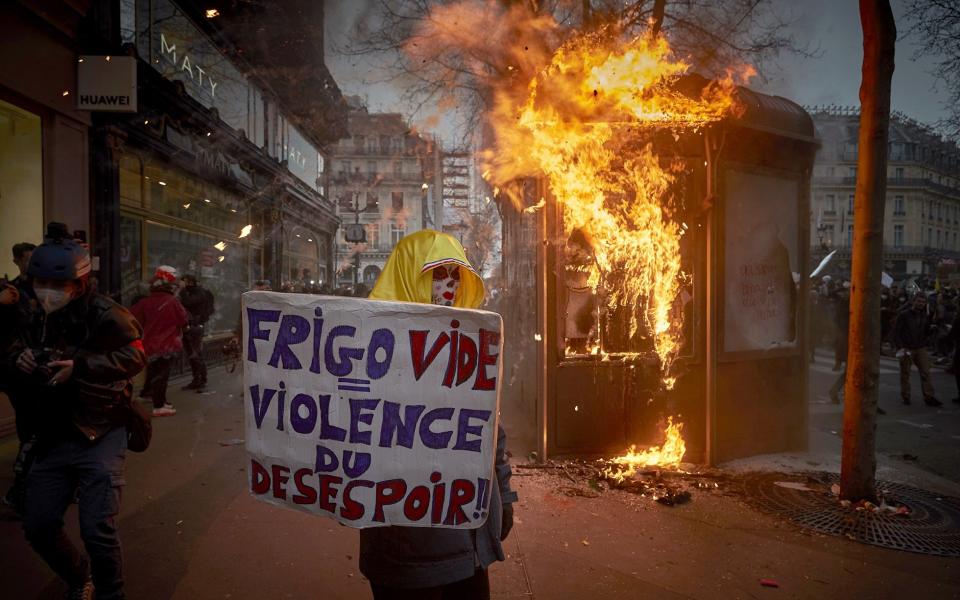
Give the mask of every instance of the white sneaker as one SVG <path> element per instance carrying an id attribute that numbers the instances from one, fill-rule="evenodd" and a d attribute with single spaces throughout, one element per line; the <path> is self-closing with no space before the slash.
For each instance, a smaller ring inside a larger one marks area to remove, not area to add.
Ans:
<path id="1" fill-rule="evenodd" d="M 171 416 L 175 415 L 177 412 L 175 408 L 171 404 L 166 404 L 162 407 L 153 409 L 152 416 L 156 417 Z"/>

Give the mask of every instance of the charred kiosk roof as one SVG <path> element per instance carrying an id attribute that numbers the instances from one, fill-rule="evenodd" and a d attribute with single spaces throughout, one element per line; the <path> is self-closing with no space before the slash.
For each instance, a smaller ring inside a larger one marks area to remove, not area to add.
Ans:
<path id="1" fill-rule="evenodd" d="M 737 86 L 734 95 L 745 109 L 741 116 L 729 118 L 726 122 L 730 125 L 754 130 L 776 136 L 783 137 L 818 145 L 819 141 L 813 119 L 802 106 L 786 98 L 761 93 L 742 86 Z M 681 92 L 693 96 L 698 96 L 711 81 L 695 73 L 681 78 L 676 85 Z"/>

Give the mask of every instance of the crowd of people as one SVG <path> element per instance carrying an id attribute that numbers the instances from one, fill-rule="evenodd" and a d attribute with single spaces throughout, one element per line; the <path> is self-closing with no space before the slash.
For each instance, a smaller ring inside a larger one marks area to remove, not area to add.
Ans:
<path id="1" fill-rule="evenodd" d="M 957 394 L 952 401 L 960 404 L 960 309 L 960 292 L 956 288 L 944 287 L 926 278 L 918 278 L 904 285 L 893 284 L 883 290 L 881 297 L 881 354 L 897 358 L 900 366 L 900 400 L 907 405 L 912 404 L 910 379 L 912 368 L 916 367 L 920 377 L 924 404 L 938 408 L 943 403 L 936 397 L 929 371 L 933 365 L 944 366 L 956 376 Z M 847 361 L 850 308 L 850 283 L 843 280 L 835 281 L 827 274 L 810 290 L 810 362 L 814 361 L 816 347 L 830 347 L 834 352 L 833 371 L 840 373 L 829 392 L 831 400 L 835 403 L 840 403 L 845 377 L 844 365 Z M 878 413 L 885 414 L 883 408 L 878 408 Z"/>
<path id="2" fill-rule="evenodd" d="M 146 369 L 142 396 L 152 399 L 154 417 L 177 414 L 166 395 L 171 366 L 182 354 L 191 367 L 192 379 L 183 389 L 202 392 L 208 383 L 202 348 L 205 326 L 215 310 L 215 298 L 191 273 L 181 275 L 174 266 L 159 266 L 149 281 L 149 292 L 134 299 L 129 309 L 96 292 L 89 249 L 83 240 L 74 238 L 63 223 L 50 223 L 41 246 L 21 242 L 12 248 L 19 275 L 10 281 L 0 281 L 0 390 L 10 398 L 15 410 L 19 445 L 13 486 L 2 500 L 21 516 L 25 537 L 34 550 L 68 586 L 67 598 L 108 600 L 124 598 L 123 563 L 118 527 L 126 450 L 143 451 L 150 442 L 150 415 L 133 398 L 133 378 Z M 510 488 L 505 433 L 498 427 L 495 468 L 498 484 L 491 495 L 489 519 L 477 530 L 394 527 L 361 530 L 360 568 L 370 581 L 375 598 L 439 597 L 489 598 L 488 565 L 505 558 L 501 543 L 512 529 L 514 493 Z M 308 292 L 475 308 L 484 300 L 483 282 L 468 264 L 461 245 L 446 234 L 425 230 L 404 238 L 388 263 L 388 269 L 372 291 L 362 284 L 351 290 L 312 289 Z M 78 503 L 80 533 L 86 552 L 79 551 L 64 530 L 64 518 L 70 503 Z M 259 280 L 253 290 L 271 290 L 270 281 Z M 420 276 L 430 269 L 432 282 Z"/>

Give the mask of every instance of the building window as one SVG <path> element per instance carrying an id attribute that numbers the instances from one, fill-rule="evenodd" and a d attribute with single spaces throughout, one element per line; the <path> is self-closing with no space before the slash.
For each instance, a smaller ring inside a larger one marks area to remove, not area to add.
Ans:
<path id="1" fill-rule="evenodd" d="M 391 241 L 393 246 L 396 246 L 399 242 L 405 235 L 405 226 L 398 225 L 397 223 L 391 223 Z"/>
<path id="2" fill-rule="evenodd" d="M 392 207 L 395 212 L 399 212 L 404 210 L 404 203 L 403 192 L 391 192 Z"/>
<path id="3" fill-rule="evenodd" d="M 835 228 L 833 224 L 829 224 L 824 226 L 824 241 L 828 246 L 832 246 L 835 240 Z"/>
<path id="4" fill-rule="evenodd" d="M 835 177 L 835 167 L 831 166 L 827 168 L 827 177 L 831 178 Z"/>
<path id="5" fill-rule="evenodd" d="M 363 269 L 363 280 L 366 285 L 370 286 L 374 285 L 381 272 L 380 268 L 375 265 L 369 265 Z"/>
<path id="6" fill-rule="evenodd" d="M 402 165 L 402 161 L 396 160 L 393 165 L 394 176 L 398 180 L 402 178 L 402 172 L 403 170 Z"/>
<path id="7" fill-rule="evenodd" d="M 942 221 L 942 205 L 939 201 L 937 204 L 937 219 L 938 221 Z"/>
<path id="8" fill-rule="evenodd" d="M 364 212 L 379 212 L 379 202 L 377 193 L 373 192 L 368 192 L 366 204 Z"/>
<path id="9" fill-rule="evenodd" d="M 894 226 L 894 246 L 899 248 L 903 246 L 904 232 L 904 225 L 898 224 Z"/>
<path id="10" fill-rule="evenodd" d="M 941 249 L 942 245 L 942 234 L 941 230 L 938 229 L 936 232 L 936 247 Z"/>
<path id="11" fill-rule="evenodd" d="M 854 166 L 850 167 L 849 166 L 848 175 L 851 178 L 856 178 L 857 172 L 857 167 Z"/>
<path id="12" fill-rule="evenodd" d="M 357 135 L 353 137 L 353 142 L 354 150 L 358 153 L 363 153 L 365 146 L 365 137 L 362 135 Z"/>
<path id="13" fill-rule="evenodd" d="M 898 166 L 895 170 L 895 178 L 901 181 L 904 177 L 904 168 Z"/>
<path id="14" fill-rule="evenodd" d="M 904 196 L 900 195 L 894 196 L 894 216 L 905 216 L 905 201 Z"/>
<path id="15" fill-rule="evenodd" d="M 932 228 L 928 228 L 927 230 L 927 234 L 925 242 L 925 245 L 929 246 L 932 245 L 933 232 Z"/>
<path id="16" fill-rule="evenodd" d="M 854 194 L 853 196 L 852 194 L 848 196 L 848 201 L 847 214 L 851 216 L 854 212 Z"/>
<path id="17" fill-rule="evenodd" d="M 367 239 L 367 243 L 368 247 L 374 249 L 379 248 L 380 244 L 380 228 L 379 223 L 370 223 L 365 226 Z"/>
<path id="18" fill-rule="evenodd" d="M 848 247 L 852 247 L 853 235 L 853 225 L 848 225 L 847 227 L 846 242 L 846 246 Z"/>
<path id="19" fill-rule="evenodd" d="M 835 214 L 836 210 L 835 194 L 825 194 L 825 212 L 829 214 Z"/>
<path id="20" fill-rule="evenodd" d="M 957 250 L 957 245 L 958 235 L 955 231 L 953 234 L 953 249 L 956 250 Z"/>

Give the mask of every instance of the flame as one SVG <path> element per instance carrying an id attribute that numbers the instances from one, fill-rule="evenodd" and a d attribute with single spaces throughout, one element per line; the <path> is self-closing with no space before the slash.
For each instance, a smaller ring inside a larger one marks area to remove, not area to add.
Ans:
<path id="1" fill-rule="evenodd" d="M 522 94 L 510 78 L 494 90 L 494 108 L 488 117 L 496 137 L 495 149 L 485 154 L 485 172 L 492 184 L 503 186 L 520 177 L 544 176 L 562 209 L 565 236 L 573 234 L 587 240 L 573 269 L 587 271 L 586 282 L 608 310 L 628 309 L 630 337 L 641 331 L 653 339 L 653 348 L 660 361 L 664 387 L 671 389 L 676 378 L 669 373 L 681 345 L 682 313 L 677 306 L 679 291 L 690 278 L 680 270 L 680 239 L 685 230 L 671 218 L 672 188 L 686 165 L 658 156 L 649 138 L 656 130 L 693 131 L 737 111 L 732 73 L 706 86 L 697 98 L 682 94 L 673 84 L 690 69 L 688 64 L 673 57 L 666 39 L 644 35 L 625 42 L 609 32 L 582 34 L 557 48 L 547 66 L 528 82 Z"/>
<path id="2" fill-rule="evenodd" d="M 635 474 L 639 469 L 652 466 L 676 468 L 680 463 L 685 453 L 685 443 L 681 434 L 683 424 L 679 422 L 674 423 L 672 417 L 668 417 L 667 427 L 665 431 L 665 442 L 660 446 L 650 448 L 644 451 L 637 452 L 635 444 L 631 446 L 626 454 L 610 460 L 611 466 L 603 470 L 602 475 L 606 478 L 621 482 Z"/>

